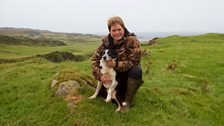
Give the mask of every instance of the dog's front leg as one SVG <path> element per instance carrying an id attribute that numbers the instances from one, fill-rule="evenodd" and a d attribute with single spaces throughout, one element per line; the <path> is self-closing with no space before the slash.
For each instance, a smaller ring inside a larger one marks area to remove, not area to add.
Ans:
<path id="1" fill-rule="evenodd" d="M 116 87 L 118 83 L 116 82 L 118 81 L 113 81 L 111 86 L 108 91 L 107 98 L 105 100 L 106 102 L 110 102 L 112 97 L 112 94 Z"/>
<path id="2" fill-rule="evenodd" d="M 95 99 L 97 96 L 102 86 L 102 84 L 99 80 L 97 86 L 95 93 L 90 97 L 88 98 L 91 99 Z"/>

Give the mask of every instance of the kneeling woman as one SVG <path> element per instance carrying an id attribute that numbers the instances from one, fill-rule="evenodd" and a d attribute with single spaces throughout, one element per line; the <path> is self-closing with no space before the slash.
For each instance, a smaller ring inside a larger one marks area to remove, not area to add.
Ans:
<path id="1" fill-rule="evenodd" d="M 91 59 L 92 63 L 92 68 L 93 74 L 97 80 L 98 80 L 104 83 L 109 83 L 113 80 L 108 79 L 110 78 L 105 75 L 100 74 L 100 67 L 99 65 L 101 57 L 101 53 L 106 49 L 111 49 L 115 50 L 118 54 L 118 59 L 116 62 L 112 61 L 108 63 L 108 67 L 114 68 L 116 70 L 117 74 L 118 87 L 117 88 L 117 95 L 122 103 L 122 109 L 123 111 L 127 110 L 130 106 L 132 102 L 133 98 L 136 93 L 136 92 L 142 84 L 143 83 L 142 78 L 142 70 L 140 65 L 141 55 L 140 44 L 135 35 L 129 32 L 125 26 L 123 21 L 120 17 L 116 16 L 109 19 L 107 23 L 109 32 L 108 36 L 105 37 L 102 41 L 103 41 L 94 54 Z M 101 93 L 98 95 L 102 95 L 105 94 L 105 90 L 101 90 Z"/>

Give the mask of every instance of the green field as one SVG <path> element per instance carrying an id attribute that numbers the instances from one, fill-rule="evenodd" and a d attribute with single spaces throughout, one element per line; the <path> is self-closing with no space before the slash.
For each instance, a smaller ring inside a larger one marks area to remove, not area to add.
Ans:
<path id="1" fill-rule="evenodd" d="M 196 36 L 171 36 L 164 38 L 160 38 L 158 44 L 150 46 L 143 42 L 141 48 L 149 54 L 142 56 L 143 78 L 145 82 L 138 92 L 135 98 L 133 107 L 126 113 L 115 113 L 116 105 L 114 104 L 105 103 L 101 97 L 94 100 L 87 100 L 91 96 L 95 89 L 91 88 L 83 88 L 81 92 L 83 98 L 81 102 L 75 107 L 72 110 L 68 108 L 67 103 L 60 97 L 56 97 L 54 91 L 50 86 L 55 74 L 60 71 L 65 70 L 75 71 L 81 75 L 91 75 L 90 63 L 89 59 L 81 62 L 67 61 L 58 63 L 54 63 L 42 58 L 36 58 L 20 62 L 0 64 L 0 126 L 181 126 L 223 126 L 224 124 L 224 44 L 224 34 L 211 34 L 213 33 Z M 94 39 L 84 41 L 86 42 L 80 42 L 72 43 L 71 39 L 66 46 L 38 46 L 10 45 L 0 44 L 0 59 L 10 59 L 22 57 L 33 56 L 39 54 L 45 54 L 54 51 L 67 51 L 75 54 L 88 55 L 93 53 L 100 43 Z M 174 71 L 166 68 L 170 65 L 175 65 Z"/>

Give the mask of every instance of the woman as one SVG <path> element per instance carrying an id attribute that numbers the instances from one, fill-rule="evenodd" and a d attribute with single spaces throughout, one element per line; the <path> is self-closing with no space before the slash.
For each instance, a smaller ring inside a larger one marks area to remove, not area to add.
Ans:
<path id="1" fill-rule="evenodd" d="M 111 49 L 115 50 L 118 54 L 118 59 L 115 63 L 115 61 L 108 62 L 107 66 L 115 69 L 117 73 L 117 77 L 116 77 L 119 84 L 118 83 L 117 90 L 117 98 L 118 96 L 121 102 L 122 100 L 122 109 L 123 111 L 127 110 L 130 106 L 132 102 L 134 96 L 136 92 L 142 84 L 143 83 L 142 78 L 142 72 L 140 64 L 141 57 L 141 53 L 140 46 L 139 42 L 134 34 L 129 32 L 125 26 L 123 21 L 120 17 L 116 16 L 111 18 L 110 18 L 107 23 L 109 32 L 108 36 L 105 37 L 102 41 L 103 41 L 94 54 L 91 59 L 92 63 L 92 72 L 96 79 L 104 83 L 111 83 L 112 81 L 107 76 L 100 73 L 100 69 L 99 64 L 101 57 L 101 53 L 106 49 Z M 101 93 L 98 95 L 104 95 L 105 97 L 105 89 L 102 88 Z"/>

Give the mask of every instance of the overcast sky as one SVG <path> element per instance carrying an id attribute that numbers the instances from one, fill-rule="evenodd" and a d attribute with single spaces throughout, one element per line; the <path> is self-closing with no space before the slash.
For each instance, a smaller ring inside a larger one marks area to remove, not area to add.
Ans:
<path id="1" fill-rule="evenodd" d="M 107 26 L 106 22 L 109 17 L 117 15 L 122 17 L 128 29 L 133 32 L 215 32 L 224 33 L 224 0 L 0 0 L 0 27 L 14 27 L 31 28 L 54 31 L 61 32 L 75 32 L 84 33 L 107 32 Z"/>

